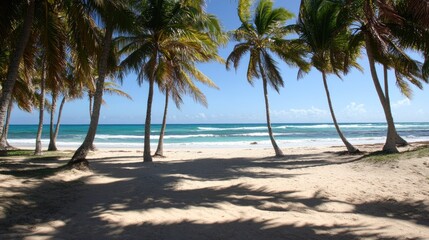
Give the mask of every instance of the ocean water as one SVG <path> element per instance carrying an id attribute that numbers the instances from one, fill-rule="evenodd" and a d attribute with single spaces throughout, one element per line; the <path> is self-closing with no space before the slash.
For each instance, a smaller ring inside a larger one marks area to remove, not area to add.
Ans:
<path id="1" fill-rule="evenodd" d="M 165 148 L 193 147 L 198 148 L 222 148 L 267 147 L 271 146 L 265 124 L 168 124 L 164 138 Z M 321 146 L 329 146 L 342 145 L 333 124 L 328 123 L 310 124 L 273 124 L 272 126 L 276 140 L 280 147 Z M 144 125 L 99 125 L 94 145 L 99 148 L 143 148 L 144 134 Z M 384 143 L 387 129 L 386 123 L 349 123 L 339 125 L 347 138 L 352 144 L 379 143 Z M 82 143 L 89 125 L 61 125 L 57 143 L 58 148 L 76 148 Z M 9 144 L 18 147 L 34 147 L 37 125 L 11 125 L 9 132 Z M 397 123 L 396 127 L 400 135 L 408 141 L 429 141 L 429 123 Z M 161 125 L 152 125 L 151 140 L 152 148 L 156 148 Z M 44 149 L 49 144 L 49 126 L 45 124 L 42 139 Z"/>

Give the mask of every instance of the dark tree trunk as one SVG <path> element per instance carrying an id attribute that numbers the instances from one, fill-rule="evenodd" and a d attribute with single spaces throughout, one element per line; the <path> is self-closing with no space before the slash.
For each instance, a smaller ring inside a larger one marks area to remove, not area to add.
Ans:
<path id="1" fill-rule="evenodd" d="M 0 99 L 0 127 L 0 137 L 3 132 L 3 127 L 5 123 L 6 114 L 10 101 L 12 101 L 12 95 L 13 91 L 18 75 L 18 71 L 20 63 L 30 36 L 31 30 L 32 28 L 35 9 L 35 0 L 29 0 L 28 2 L 27 13 L 26 13 L 23 25 L 23 29 L 19 37 L 15 48 L 12 54 L 9 66 L 8 68 L 6 80 L 4 81 Z"/>
<path id="2" fill-rule="evenodd" d="M 151 162 L 154 160 L 152 160 L 150 144 L 151 124 L 151 113 L 153 97 L 154 84 L 154 80 L 152 78 L 149 82 L 149 91 L 147 103 L 147 110 L 145 124 L 144 148 L 143 161 L 146 162 Z"/>
<path id="3" fill-rule="evenodd" d="M 266 116 L 268 132 L 269 133 L 269 137 L 275 152 L 275 156 L 278 157 L 284 156 L 282 151 L 281 150 L 278 146 L 274 138 L 272 129 L 271 125 L 270 114 L 268 96 L 268 89 L 266 77 L 263 71 L 264 71 L 260 63 L 259 66 L 259 67 L 262 78 L 263 83 L 263 87 L 265 103 Z"/>
<path id="4" fill-rule="evenodd" d="M 87 169 L 89 164 L 86 158 L 87 155 L 93 145 L 94 140 L 96 133 L 98 125 L 103 96 L 104 88 L 105 77 L 106 73 L 108 56 L 111 48 L 112 41 L 113 29 L 111 26 L 107 26 L 103 42 L 101 54 L 98 65 L 98 79 L 96 85 L 96 90 L 94 96 L 94 104 L 89 128 L 86 136 L 84 141 L 80 147 L 76 151 L 72 158 L 69 162 L 69 165 L 76 168 Z"/>
<path id="5" fill-rule="evenodd" d="M 355 153 L 359 152 L 360 151 L 356 148 L 350 143 L 348 141 L 343 134 L 339 127 L 333 108 L 332 104 L 329 90 L 326 78 L 326 76 L 325 72 L 322 72 L 323 81 L 326 94 L 330 111 L 336 130 L 340 138 L 346 147 L 348 152 L 352 154 Z"/>
<path id="6" fill-rule="evenodd" d="M 54 119 L 56 110 L 57 100 L 57 94 L 54 90 L 52 93 L 52 103 L 50 117 L 50 139 L 48 147 L 48 151 L 57 151 L 57 149 L 54 142 Z"/>
<path id="7" fill-rule="evenodd" d="M 42 142 L 41 142 L 43 127 L 44 114 L 45 98 L 45 91 L 46 75 L 45 62 L 43 59 L 42 70 L 42 76 L 40 86 L 41 87 L 39 111 L 39 120 L 38 129 L 36 137 L 36 145 L 34 154 L 37 155 L 42 155 Z"/>
<path id="8" fill-rule="evenodd" d="M 163 150 L 163 141 L 165 133 L 167 117 L 168 106 L 169 98 L 169 90 L 167 87 L 165 95 L 165 105 L 163 118 L 162 125 L 159 138 L 157 149 L 155 153 L 155 156 L 160 157 L 164 157 Z"/>
<path id="9" fill-rule="evenodd" d="M 369 38 L 368 33 L 365 33 L 365 48 L 367 53 L 367 57 L 369 62 L 370 70 L 375 88 L 380 101 L 384 111 L 387 124 L 388 125 L 386 141 L 383 147 L 383 151 L 390 153 L 397 153 L 398 151 L 396 144 L 396 136 L 397 134 L 394 125 L 394 123 L 390 108 L 382 89 L 376 70 L 375 66 L 375 62 L 373 54 L 373 50 Z"/>
<path id="10" fill-rule="evenodd" d="M 0 149 L 6 149 L 13 148 L 8 142 L 7 138 L 8 136 L 8 129 L 9 131 L 11 113 L 13 108 L 13 101 L 10 101 L 7 112 L 6 119 L 6 123 L 5 123 L 3 132 L 0 139 Z"/>

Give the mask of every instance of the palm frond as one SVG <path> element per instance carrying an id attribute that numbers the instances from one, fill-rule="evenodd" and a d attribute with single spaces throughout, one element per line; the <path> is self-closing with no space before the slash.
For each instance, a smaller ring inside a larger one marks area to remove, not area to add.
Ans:
<path id="1" fill-rule="evenodd" d="M 276 90 L 278 93 L 280 89 L 280 87 L 284 87 L 284 82 L 277 66 L 277 62 L 265 51 L 262 51 L 261 55 L 261 64 L 264 71 L 264 73 L 268 79 L 267 80 L 270 86 Z"/>
<path id="2" fill-rule="evenodd" d="M 250 47 L 248 43 L 240 43 L 235 46 L 234 49 L 229 55 L 226 60 L 226 67 L 229 71 L 230 67 L 231 62 L 236 70 L 237 69 L 239 65 L 241 59 L 250 49 Z"/>

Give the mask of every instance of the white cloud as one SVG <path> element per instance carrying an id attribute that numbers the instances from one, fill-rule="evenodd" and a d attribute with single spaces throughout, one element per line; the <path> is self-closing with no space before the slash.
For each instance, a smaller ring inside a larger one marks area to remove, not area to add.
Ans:
<path id="1" fill-rule="evenodd" d="M 296 117 L 322 117 L 328 115 L 328 111 L 316 108 L 317 107 L 312 106 L 311 108 L 307 109 L 290 109 L 290 113 L 294 115 Z"/>
<path id="2" fill-rule="evenodd" d="M 368 111 L 365 108 L 364 104 L 358 104 L 354 102 L 351 102 L 350 104 L 346 106 L 346 112 L 348 116 L 359 116 L 366 113 Z"/>
<path id="3" fill-rule="evenodd" d="M 271 111 L 271 118 L 273 122 L 285 122 L 289 121 L 294 122 L 320 122 L 329 120 L 329 113 L 327 110 L 323 110 L 312 106 L 312 107 L 305 109 L 299 109 L 279 110 L 275 110 Z"/>
<path id="4" fill-rule="evenodd" d="M 397 108 L 399 108 L 405 106 L 409 106 L 411 105 L 411 101 L 407 98 L 404 98 L 404 99 L 396 101 L 396 102 L 392 104 L 392 107 Z"/>
<path id="5" fill-rule="evenodd" d="M 200 113 L 198 114 L 197 114 L 196 118 L 199 119 L 206 119 L 207 117 L 205 113 Z"/>

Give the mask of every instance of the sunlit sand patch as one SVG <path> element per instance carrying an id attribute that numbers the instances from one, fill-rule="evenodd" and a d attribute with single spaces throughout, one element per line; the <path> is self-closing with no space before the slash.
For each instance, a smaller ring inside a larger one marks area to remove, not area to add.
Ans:
<path id="1" fill-rule="evenodd" d="M 94 177 L 89 177 L 86 181 L 85 179 L 85 183 L 93 185 L 102 184 L 109 184 L 113 183 L 124 182 L 129 181 L 135 179 L 133 178 L 116 178 L 104 176 L 100 178 L 101 177 L 97 177 L 93 176 Z"/>

